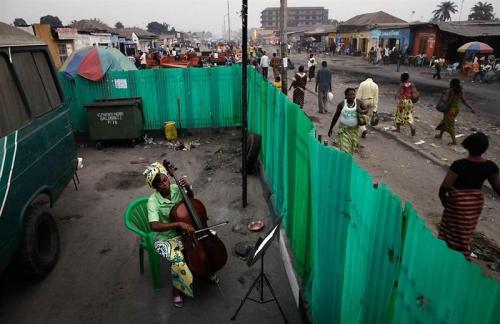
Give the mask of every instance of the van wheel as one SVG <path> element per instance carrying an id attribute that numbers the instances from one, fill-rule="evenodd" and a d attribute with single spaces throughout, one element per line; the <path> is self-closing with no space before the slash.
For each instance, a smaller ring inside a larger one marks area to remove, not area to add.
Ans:
<path id="1" fill-rule="evenodd" d="M 57 226 L 47 204 L 35 204 L 29 207 L 24 223 L 22 242 L 20 257 L 20 261 L 21 268 L 26 277 L 37 279 L 41 279 L 47 276 L 53 269 L 58 261 L 59 251 L 59 235 Z"/>
<path id="2" fill-rule="evenodd" d="M 102 150 L 103 147 L 102 142 L 96 142 L 95 146 L 97 150 Z"/>
<path id="3" fill-rule="evenodd" d="M 250 133 L 247 138 L 247 142 L 246 163 L 246 168 L 248 173 L 252 173 L 257 170 L 256 164 L 258 156 L 260 151 L 261 145 L 261 138 L 260 134 Z"/>

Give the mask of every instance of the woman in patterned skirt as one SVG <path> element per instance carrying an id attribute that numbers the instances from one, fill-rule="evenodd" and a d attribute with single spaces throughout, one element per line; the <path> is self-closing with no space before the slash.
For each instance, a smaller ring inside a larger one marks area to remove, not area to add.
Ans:
<path id="1" fill-rule="evenodd" d="M 411 135 L 414 136 L 416 132 L 414 124 L 413 113 L 413 103 L 412 98 L 418 97 L 418 92 L 414 84 L 409 81 L 410 75 L 406 72 L 401 74 L 401 83 L 397 93 L 395 97 L 398 101 L 397 108 L 395 115 L 396 132 L 400 132 L 401 125 L 407 125 L 410 127 Z"/>
<path id="2" fill-rule="evenodd" d="M 169 261 L 171 265 L 171 270 L 173 302 L 176 307 L 183 307 L 183 295 L 193 297 L 192 283 L 193 279 L 191 272 L 186 263 L 182 252 L 183 248 L 183 244 L 179 233 L 184 232 L 192 235 L 194 228 L 189 224 L 181 222 L 176 222 L 170 215 L 171 209 L 183 198 L 179 190 L 186 190 L 189 196 L 193 198 L 193 193 L 185 178 L 181 178 L 180 183 L 183 189 L 176 185 L 171 183 L 166 170 L 159 162 L 154 162 L 144 171 L 144 175 L 149 186 L 156 191 L 149 197 L 147 205 L 149 225 L 152 231 L 156 232 L 154 245 L 156 252 Z"/>
<path id="3" fill-rule="evenodd" d="M 451 100 L 449 104 L 449 110 L 443 114 L 443 118 L 441 122 L 436 129 L 441 132 L 434 137 L 441 139 L 444 133 L 445 132 L 449 133 L 452 141 L 449 145 L 456 145 L 455 130 L 455 120 L 460 110 L 459 107 L 460 101 L 469 108 L 472 113 L 476 113 L 475 112 L 472 107 L 465 98 L 463 92 L 461 84 L 459 79 L 452 79 L 450 82 L 450 87 L 445 92 L 443 98 L 444 101 L 447 102 Z"/>
<path id="4" fill-rule="evenodd" d="M 336 113 L 334 115 L 329 129 L 328 136 L 331 137 L 333 133 L 333 128 L 337 121 L 340 120 L 337 142 L 341 151 L 353 155 L 357 147 L 360 134 L 359 121 L 359 114 L 366 114 L 368 110 L 364 107 L 363 102 L 355 98 L 356 92 L 354 88 L 347 88 L 345 91 L 345 99 L 338 104 Z"/>
<path id="5" fill-rule="evenodd" d="M 489 144 L 488 138 L 485 134 L 478 132 L 467 137 L 462 144 L 464 148 L 468 150 L 469 154 L 468 158 L 457 160 L 452 164 L 439 190 L 439 197 L 442 203 L 444 210 L 439 230 L 439 238 L 445 240 L 448 246 L 453 249 L 463 253 L 468 259 L 471 255 L 471 238 L 475 229 L 483 207 L 484 200 L 481 188 L 485 180 L 487 179 L 496 193 L 500 196 L 500 185 L 499 168 L 495 163 L 482 157 L 482 154 L 486 152 Z"/>

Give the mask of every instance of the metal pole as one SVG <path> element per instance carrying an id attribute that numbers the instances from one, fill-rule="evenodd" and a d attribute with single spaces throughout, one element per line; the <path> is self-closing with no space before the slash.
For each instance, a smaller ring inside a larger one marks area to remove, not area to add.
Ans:
<path id="1" fill-rule="evenodd" d="M 230 22 L 229 5 L 229 0 L 227 2 L 227 7 L 228 23 L 228 43 L 230 43 L 231 39 L 231 33 Z"/>
<path id="2" fill-rule="evenodd" d="M 222 38 L 227 40 L 226 35 L 226 15 L 224 15 L 223 26 L 223 33 Z"/>
<path id="3" fill-rule="evenodd" d="M 462 0 L 461 3 L 459 14 L 459 20 L 457 21 L 461 22 L 461 17 L 464 1 L 465 0 Z"/>
<path id="4" fill-rule="evenodd" d="M 288 55 L 287 34 L 286 35 L 287 27 L 288 14 L 287 5 L 287 0 L 280 0 L 280 33 L 281 51 L 281 55 L 282 63 L 283 67 L 281 72 L 282 92 L 287 95 L 287 68 L 284 63 Z"/>
<path id="5" fill-rule="evenodd" d="M 247 207 L 247 172 L 246 163 L 247 141 L 247 110 L 248 106 L 247 97 L 247 68 L 248 54 L 247 47 L 248 41 L 247 28 L 248 4 L 248 0 L 242 0 L 242 13 L 241 11 L 242 19 L 242 196 L 243 208 Z"/>

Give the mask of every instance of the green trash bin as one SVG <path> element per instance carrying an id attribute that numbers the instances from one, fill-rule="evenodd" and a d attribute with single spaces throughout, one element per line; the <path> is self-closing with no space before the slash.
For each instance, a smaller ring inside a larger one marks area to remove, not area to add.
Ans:
<path id="1" fill-rule="evenodd" d="M 132 98 L 106 99 L 95 100 L 95 102 L 85 105 L 87 111 L 89 130 L 89 135 L 91 140 L 96 142 L 96 146 L 100 149 L 102 141 L 121 140 L 130 140 L 133 146 L 142 136 L 143 132 L 143 120 L 142 99 L 139 97 L 130 97 Z"/>

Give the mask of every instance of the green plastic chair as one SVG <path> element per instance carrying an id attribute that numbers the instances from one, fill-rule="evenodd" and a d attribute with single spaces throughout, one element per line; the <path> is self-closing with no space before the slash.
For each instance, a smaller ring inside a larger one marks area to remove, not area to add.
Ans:
<path id="1" fill-rule="evenodd" d="M 155 232 L 152 232 L 149 226 L 147 211 L 147 205 L 148 197 L 141 197 L 130 203 L 125 212 L 125 224 L 128 229 L 136 233 L 140 236 L 139 251 L 140 273 L 143 274 L 144 270 L 144 250 L 146 250 L 149 256 L 149 260 L 153 282 L 153 286 L 155 290 L 160 290 L 161 286 L 160 273 L 160 261 L 161 257 L 157 254 L 154 248 Z"/>

